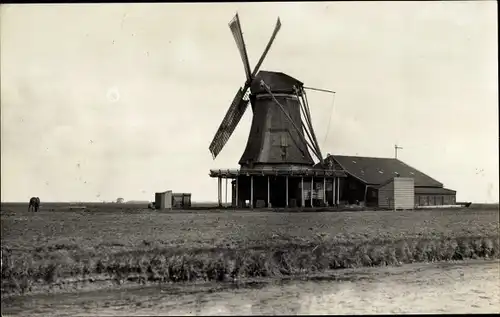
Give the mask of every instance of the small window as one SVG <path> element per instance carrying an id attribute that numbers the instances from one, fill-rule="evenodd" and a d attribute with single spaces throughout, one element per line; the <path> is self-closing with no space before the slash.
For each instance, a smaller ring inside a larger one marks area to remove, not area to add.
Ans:
<path id="1" fill-rule="evenodd" d="M 283 133 L 281 133 L 280 136 L 280 145 L 283 147 L 287 147 L 288 145 L 287 134 Z"/>

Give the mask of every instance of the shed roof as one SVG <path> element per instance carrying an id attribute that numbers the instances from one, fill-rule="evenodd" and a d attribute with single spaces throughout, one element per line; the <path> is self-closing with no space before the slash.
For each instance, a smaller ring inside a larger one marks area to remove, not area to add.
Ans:
<path id="1" fill-rule="evenodd" d="M 375 185 L 379 185 L 396 176 L 403 177 L 409 177 L 413 178 L 416 187 L 443 187 L 443 184 L 420 171 L 412 167 L 397 159 L 393 158 L 362 157 L 358 156 L 331 155 L 325 159 L 328 160 L 333 158 L 346 172 L 362 181 L 366 184 Z"/>

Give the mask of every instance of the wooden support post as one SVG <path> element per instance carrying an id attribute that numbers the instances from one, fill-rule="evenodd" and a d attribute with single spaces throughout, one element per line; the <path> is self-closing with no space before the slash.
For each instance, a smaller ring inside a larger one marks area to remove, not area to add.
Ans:
<path id="1" fill-rule="evenodd" d="M 270 208 L 271 208 L 270 195 L 270 176 L 267 176 L 267 207 Z"/>
<path id="2" fill-rule="evenodd" d="M 336 192 L 336 179 L 338 179 L 334 177 L 332 181 L 332 202 L 335 207 L 337 205 L 336 198 L 337 197 Z"/>
<path id="3" fill-rule="evenodd" d="M 305 207 L 305 203 L 304 190 L 304 179 L 305 178 L 301 177 L 301 207 Z"/>
<path id="4" fill-rule="evenodd" d="M 222 192 L 221 194 L 222 188 L 222 181 L 221 177 L 218 177 L 218 204 L 220 208 L 222 205 Z"/>
<path id="5" fill-rule="evenodd" d="M 311 207 L 313 207 L 313 200 L 314 184 L 314 177 L 311 177 L 311 192 L 310 196 L 311 202 Z"/>
<path id="6" fill-rule="evenodd" d="M 337 201 L 337 205 L 339 205 L 340 201 L 340 178 L 337 178 L 337 198 L 336 196 Z"/>
<path id="7" fill-rule="evenodd" d="M 252 208 L 254 207 L 253 200 L 254 193 L 253 186 L 253 175 L 251 175 L 250 178 L 250 207 Z"/>
<path id="8" fill-rule="evenodd" d="M 397 210 L 396 206 L 396 202 L 395 187 L 393 183 L 392 196 L 393 206 L 393 210 L 395 211 Z"/>
<path id="9" fill-rule="evenodd" d="M 238 181 L 239 177 L 237 176 L 236 175 L 235 184 L 235 196 L 236 204 L 236 208 L 239 208 L 240 204 L 239 203 L 238 191 L 239 191 Z"/>
<path id="10" fill-rule="evenodd" d="M 289 188 L 288 184 L 289 182 L 289 178 L 290 177 L 286 176 L 286 206 L 288 209 L 289 203 Z"/>
<path id="11" fill-rule="evenodd" d="M 226 176 L 225 181 L 225 204 L 227 208 L 227 203 L 228 199 L 227 194 L 228 190 L 227 192 L 228 186 L 228 179 Z"/>
<path id="12" fill-rule="evenodd" d="M 364 202 L 366 208 L 367 195 L 368 187 L 368 185 L 365 185 L 364 198 Z"/>
<path id="13" fill-rule="evenodd" d="M 327 206 L 326 188 L 326 179 L 327 178 L 323 177 L 323 201 L 325 206 Z"/>

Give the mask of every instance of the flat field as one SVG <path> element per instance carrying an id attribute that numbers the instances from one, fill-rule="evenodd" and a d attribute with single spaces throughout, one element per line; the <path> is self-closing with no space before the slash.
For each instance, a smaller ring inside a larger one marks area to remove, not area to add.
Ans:
<path id="1" fill-rule="evenodd" d="M 177 211 L 161 212 L 149 210 L 138 205 L 106 204 L 86 204 L 87 210 L 70 209 L 68 204 L 46 204 L 39 213 L 28 213 L 26 204 L 6 204 L 1 206 L 2 291 L 8 293 L 33 291 L 41 287 L 53 287 L 78 281 L 94 281 L 97 275 L 121 283 L 169 282 L 203 280 L 229 280 L 248 277 L 305 274 L 331 269 L 361 266 L 367 266 L 499 256 L 499 208 L 479 208 L 407 211 L 403 212 L 381 211 L 282 213 L 275 212 L 218 210 L 202 211 Z"/>

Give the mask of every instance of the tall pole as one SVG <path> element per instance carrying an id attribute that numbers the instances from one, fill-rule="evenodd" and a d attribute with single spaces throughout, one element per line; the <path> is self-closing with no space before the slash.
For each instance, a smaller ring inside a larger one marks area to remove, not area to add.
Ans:
<path id="1" fill-rule="evenodd" d="M 394 147 L 395 149 L 395 156 L 396 160 L 397 158 L 398 149 L 404 149 L 401 147 L 399 147 L 396 143 Z"/>

